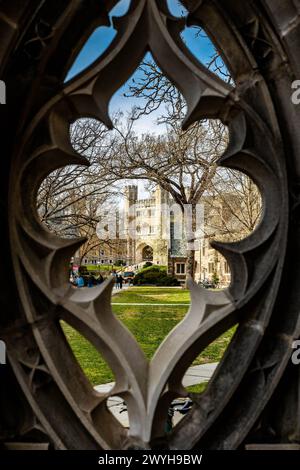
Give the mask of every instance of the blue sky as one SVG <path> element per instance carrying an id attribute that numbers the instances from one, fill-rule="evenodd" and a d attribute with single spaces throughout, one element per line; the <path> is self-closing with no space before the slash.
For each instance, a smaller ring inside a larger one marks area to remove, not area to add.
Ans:
<path id="1" fill-rule="evenodd" d="M 115 30 L 111 27 L 105 27 L 103 26 L 96 29 L 92 34 L 83 47 L 70 70 L 66 80 L 71 79 L 91 64 L 100 57 L 110 44 L 114 38 L 116 34 Z M 194 55 L 203 63 L 207 63 L 214 52 L 214 48 L 210 40 L 207 37 L 195 38 L 196 32 L 195 28 L 186 28 L 182 35 L 184 42 Z M 139 101 L 124 97 L 124 93 L 127 89 L 126 83 L 113 97 L 110 104 L 110 113 L 112 114 L 120 109 L 124 112 L 129 111 L 134 104 L 141 104 Z M 149 116 L 142 118 L 138 121 L 138 127 L 137 131 L 141 133 L 146 131 L 155 132 L 160 132 L 155 122 L 157 118 L 161 113 L 161 109 Z M 128 10 L 130 0 L 121 0 L 111 12 L 110 16 L 124 16 Z M 178 4 L 178 0 L 168 0 L 169 9 L 173 15 L 179 17 L 186 14 L 186 10 Z M 138 70 L 133 77 L 137 78 L 139 73 Z"/>

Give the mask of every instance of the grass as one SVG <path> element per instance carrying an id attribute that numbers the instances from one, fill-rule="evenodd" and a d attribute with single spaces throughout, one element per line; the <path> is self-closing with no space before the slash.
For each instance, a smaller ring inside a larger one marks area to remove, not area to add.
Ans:
<path id="1" fill-rule="evenodd" d="M 151 359 L 160 344 L 167 335 L 176 325 L 183 318 L 186 311 L 186 307 L 158 307 L 136 306 L 113 306 L 113 311 L 132 333 L 139 343 L 147 358 Z"/>
<path id="2" fill-rule="evenodd" d="M 234 326 L 218 338 L 205 349 L 202 352 L 198 357 L 194 360 L 193 365 L 197 365 L 214 362 L 219 362 L 228 346 L 232 338 L 234 333 L 236 330 L 237 326 Z"/>
<path id="3" fill-rule="evenodd" d="M 77 360 L 81 366 L 92 385 L 111 382 L 114 378 L 112 371 L 98 352 L 92 345 L 92 344 L 70 326 L 64 322 L 61 322 L 62 327 Z"/>
<path id="4" fill-rule="evenodd" d="M 133 287 L 128 290 L 123 291 L 123 292 L 114 296 L 112 302 L 131 303 L 172 303 L 174 304 L 179 303 L 190 304 L 190 295 L 188 290 L 180 288 L 169 288 L 137 287 Z"/>
<path id="5" fill-rule="evenodd" d="M 188 310 L 188 306 L 157 306 L 113 305 L 113 310 L 116 316 L 120 319 L 136 338 L 147 358 L 151 359 L 160 344 L 167 335 L 182 319 Z M 62 322 L 63 329 L 77 359 L 88 378 L 93 385 L 114 381 L 113 373 L 96 349 L 76 331 L 68 325 Z M 189 291 L 181 289 L 138 287 L 127 290 L 113 297 L 113 302 L 128 303 L 189 303 Z M 219 361 L 224 353 L 236 328 L 232 328 L 208 346 L 196 359 L 192 364 L 195 365 Z M 189 391 L 200 394 L 204 385 L 200 384 L 196 386 L 189 387 Z"/>
<path id="6" fill-rule="evenodd" d="M 208 383 L 209 382 L 205 382 L 198 384 L 187 387 L 187 389 L 189 392 L 190 393 L 198 393 L 198 394 L 202 393 L 206 390 Z"/>
<path id="7" fill-rule="evenodd" d="M 89 264 L 85 265 L 88 271 L 111 271 L 114 269 L 120 269 L 115 266 L 110 264 L 108 265 L 102 264 L 98 265 L 92 264 Z"/>

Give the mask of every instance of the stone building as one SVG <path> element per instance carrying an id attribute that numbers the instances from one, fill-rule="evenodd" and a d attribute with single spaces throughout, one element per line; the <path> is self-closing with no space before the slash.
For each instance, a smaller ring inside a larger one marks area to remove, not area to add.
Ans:
<path id="1" fill-rule="evenodd" d="M 186 250 L 187 246 L 184 233 L 181 210 L 166 191 L 157 186 L 148 198 L 139 199 L 138 186 L 129 184 L 125 189 L 125 198 L 123 210 L 119 209 L 109 216 L 114 218 L 117 231 L 116 236 L 110 239 L 98 240 L 94 248 L 82 259 L 83 264 L 112 265 L 121 260 L 126 265 L 128 270 L 135 270 L 146 262 L 149 261 L 156 265 L 166 266 L 169 274 L 176 276 L 183 284 L 186 278 L 187 254 Z M 224 234 L 229 230 L 231 239 L 244 237 L 248 234 L 242 230 L 237 218 L 233 216 L 233 212 L 238 213 L 243 209 L 235 194 L 227 194 L 221 198 L 212 201 L 210 196 L 203 197 L 201 201 L 203 217 L 200 233 L 196 241 L 195 254 L 195 281 L 218 279 L 221 286 L 227 286 L 230 282 L 230 271 L 228 263 L 222 255 L 210 246 L 210 241 L 214 239 L 225 241 Z M 228 210 L 229 201 L 232 211 Z"/>
<path id="2" fill-rule="evenodd" d="M 124 227 L 125 237 L 127 241 L 127 254 L 128 264 L 138 264 L 148 260 L 155 264 L 167 266 L 168 262 L 169 243 L 168 228 L 163 222 L 166 208 L 170 205 L 170 198 L 167 192 L 158 187 L 152 193 L 150 198 L 142 199 L 138 199 L 138 187 L 134 185 L 126 186 L 125 193 L 124 222 Z"/>
<path id="3" fill-rule="evenodd" d="M 168 273 L 177 277 L 181 282 L 185 282 L 187 258 L 186 253 L 186 243 L 183 233 L 181 238 L 174 235 L 174 202 L 168 193 L 157 186 L 149 198 L 139 199 L 138 194 L 138 188 L 135 184 L 125 188 L 124 229 L 125 237 L 127 241 L 126 259 L 129 266 L 139 265 L 144 262 L 150 261 L 157 265 L 167 266 Z M 213 219 L 211 214 L 210 220 L 204 219 L 203 236 L 198 241 L 198 248 L 195 252 L 195 280 L 198 281 L 218 277 L 221 285 L 228 285 L 230 281 L 230 273 L 228 263 L 216 250 L 212 249 L 209 242 L 213 235 L 210 225 Z M 210 214 L 209 205 L 204 203 L 204 213 Z"/>

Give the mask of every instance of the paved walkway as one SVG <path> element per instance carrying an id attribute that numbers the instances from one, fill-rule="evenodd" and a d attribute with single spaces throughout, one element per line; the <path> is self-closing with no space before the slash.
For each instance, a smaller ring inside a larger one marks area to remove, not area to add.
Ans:
<path id="1" fill-rule="evenodd" d="M 193 366 L 188 369 L 183 379 L 183 385 L 186 387 L 199 384 L 201 383 L 208 382 L 212 376 L 218 364 L 219 363 L 210 363 L 201 365 Z M 109 398 L 107 402 L 108 408 L 124 427 L 128 427 L 128 415 L 127 411 L 122 411 L 123 407 L 123 400 L 119 397 L 115 396 Z M 114 386 L 114 382 L 100 385 L 94 387 L 97 392 L 104 393 L 109 393 Z M 177 424 L 183 416 L 179 413 L 176 412 L 174 416 L 174 424 Z"/>
<path id="2" fill-rule="evenodd" d="M 129 285 L 127 284 L 123 284 L 123 285 L 122 289 L 117 289 L 116 286 L 113 287 L 112 294 L 113 295 L 120 293 L 123 291 L 128 289 L 129 287 Z"/>

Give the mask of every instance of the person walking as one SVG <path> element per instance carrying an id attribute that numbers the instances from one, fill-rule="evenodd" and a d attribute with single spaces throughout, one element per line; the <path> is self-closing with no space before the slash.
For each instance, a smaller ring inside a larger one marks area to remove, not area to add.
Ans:
<path id="1" fill-rule="evenodd" d="M 91 274 L 89 274 L 87 285 L 90 289 L 91 288 L 94 286 L 94 276 Z"/>
<path id="2" fill-rule="evenodd" d="M 123 279 L 122 275 L 119 275 L 118 277 L 118 281 L 119 289 L 122 289 L 123 283 Z"/>

